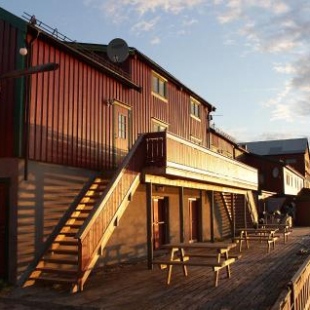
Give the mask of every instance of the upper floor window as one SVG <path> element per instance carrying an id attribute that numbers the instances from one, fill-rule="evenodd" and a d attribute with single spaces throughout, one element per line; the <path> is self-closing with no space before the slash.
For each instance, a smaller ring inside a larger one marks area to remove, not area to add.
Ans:
<path id="1" fill-rule="evenodd" d="M 190 100 L 191 116 L 193 116 L 200 119 L 200 102 L 195 99 L 191 97 Z"/>
<path id="2" fill-rule="evenodd" d="M 167 80 L 158 74 L 154 72 L 152 74 L 152 90 L 153 94 L 160 96 L 162 98 L 166 99 L 167 97 Z"/>
<path id="3" fill-rule="evenodd" d="M 153 132 L 159 132 L 166 131 L 168 127 L 168 124 L 157 119 L 153 118 L 152 119 Z"/>

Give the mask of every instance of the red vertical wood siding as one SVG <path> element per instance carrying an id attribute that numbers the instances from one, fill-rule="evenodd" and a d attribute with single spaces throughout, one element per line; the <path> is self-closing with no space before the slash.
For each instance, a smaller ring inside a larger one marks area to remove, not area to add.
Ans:
<path id="1" fill-rule="evenodd" d="M 111 109 L 107 106 L 106 101 L 116 95 L 114 90 L 123 86 L 113 84 L 117 83 L 79 60 L 53 47 L 42 41 L 38 40 L 33 44 L 32 55 L 32 65 L 50 62 L 56 62 L 60 64 L 59 70 L 38 75 L 31 77 L 30 124 L 29 157 L 34 160 L 98 169 L 110 166 L 112 158 L 108 155 L 112 152 L 112 121 Z"/>
<path id="2" fill-rule="evenodd" d="M 151 87 L 152 69 L 150 65 L 136 55 L 130 57 L 129 68 L 133 82 L 142 86 L 141 92 L 129 88 L 123 85 L 118 81 L 86 63 L 75 55 L 38 38 L 34 43 L 32 49 L 32 65 L 50 62 L 58 62 L 60 66 L 57 71 L 39 74 L 31 77 L 30 124 L 30 137 L 29 158 L 35 160 L 94 169 L 113 168 L 113 148 L 114 144 L 113 129 L 113 107 L 107 104 L 108 100 L 114 99 L 127 104 L 131 107 L 131 121 L 129 131 L 130 135 L 129 140 L 133 143 L 140 133 L 152 131 L 151 119 L 155 118 L 169 124 L 168 131 L 190 141 L 191 136 L 201 139 L 202 145 L 206 145 L 206 113 L 201 104 L 201 121 L 193 120 L 190 116 L 190 94 L 168 79 L 168 93 L 167 102 L 152 95 Z"/>

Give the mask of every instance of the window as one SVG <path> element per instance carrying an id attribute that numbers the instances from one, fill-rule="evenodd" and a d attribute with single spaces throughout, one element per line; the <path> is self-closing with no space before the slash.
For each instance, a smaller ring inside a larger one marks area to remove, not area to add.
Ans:
<path id="1" fill-rule="evenodd" d="M 153 132 L 159 132 L 166 131 L 168 127 L 168 124 L 152 117 L 152 124 L 153 124 L 152 126 Z"/>
<path id="2" fill-rule="evenodd" d="M 190 100 L 191 115 L 195 117 L 200 119 L 200 103 L 198 101 L 191 97 Z"/>
<path id="3" fill-rule="evenodd" d="M 127 120 L 125 115 L 120 113 L 119 112 L 118 119 L 118 137 L 124 139 L 126 139 L 127 125 Z"/>
<path id="4" fill-rule="evenodd" d="M 152 88 L 153 94 L 157 95 L 163 98 L 167 98 L 167 80 L 162 77 L 156 73 L 154 72 L 153 71 L 152 80 Z"/>

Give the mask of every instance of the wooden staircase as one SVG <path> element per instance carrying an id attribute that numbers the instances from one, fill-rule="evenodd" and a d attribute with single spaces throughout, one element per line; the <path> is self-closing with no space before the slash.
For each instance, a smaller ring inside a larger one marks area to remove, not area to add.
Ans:
<path id="1" fill-rule="evenodd" d="M 219 224 L 221 228 L 221 237 L 226 238 L 231 237 L 235 230 L 239 228 L 248 227 L 252 227 L 257 220 L 258 215 L 257 214 L 256 205 L 252 193 L 241 194 L 222 192 L 215 192 L 214 197 L 217 208 L 219 214 L 218 218 L 220 222 Z"/>
<path id="2" fill-rule="evenodd" d="M 82 291 L 86 281 L 113 232 L 137 188 L 140 183 L 140 175 L 145 163 L 146 154 L 145 147 L 145 137 L 141 135 L 125 158 L 122 164 L 115 173 L 111 179 L 97 176 L 87 184 L 75 201 L 67 211 L 45 243 L 42 250 L 20 279 L 20 284 L 24 286 L 32 285 L 37 282 L 41 282 L 69 286 L 72 292 Z"/>
<path id="3" fill-rule="evenodd" d="M 110 180 L 100 177 L 96 177 L 88 189 L 62 227 L 51 244 L 44 253 L 33 272 L 30 275 L 24 286 L 33 285 L 36 281 L 47 282 L 57 284 L 74 285 L 78 279 L 78 266 L 79 262 L 78 241 L 75 237 L 77 233 L 91 213 L 93 211 L 96 204 L 103 194 Z"/>
<path id="4" fill-rule="evenodd" d="M 232 205 L 231 200 L 231 196 L 234 195 L 230 193 L 218 192 L 214 192 L 214 198 L 217 209 L 218 216 L 216 216 L 217 221 L 220 228 L 221 238 L 226 238 L 231 237 L 232 233 L 232 222 L 231 207 Z"/>

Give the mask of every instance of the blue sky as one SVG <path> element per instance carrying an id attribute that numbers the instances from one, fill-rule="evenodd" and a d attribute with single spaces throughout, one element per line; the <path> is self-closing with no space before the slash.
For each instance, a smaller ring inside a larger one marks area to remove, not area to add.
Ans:
<path id="1" fill-rule="evenodd" d="M 129 46 L 134 47 L 152 59 L 186 85 L 217 108 L 213 120 L 213 125 L 240 141 L 250 141 L 306 137 L 310 137 L 310 0 L 143 0 L 0 0 L 1 7 L 20 17 L 25 11 L 72 39 L 83 42 L 108 44 L 115 37 L 123 38 Z"/>

